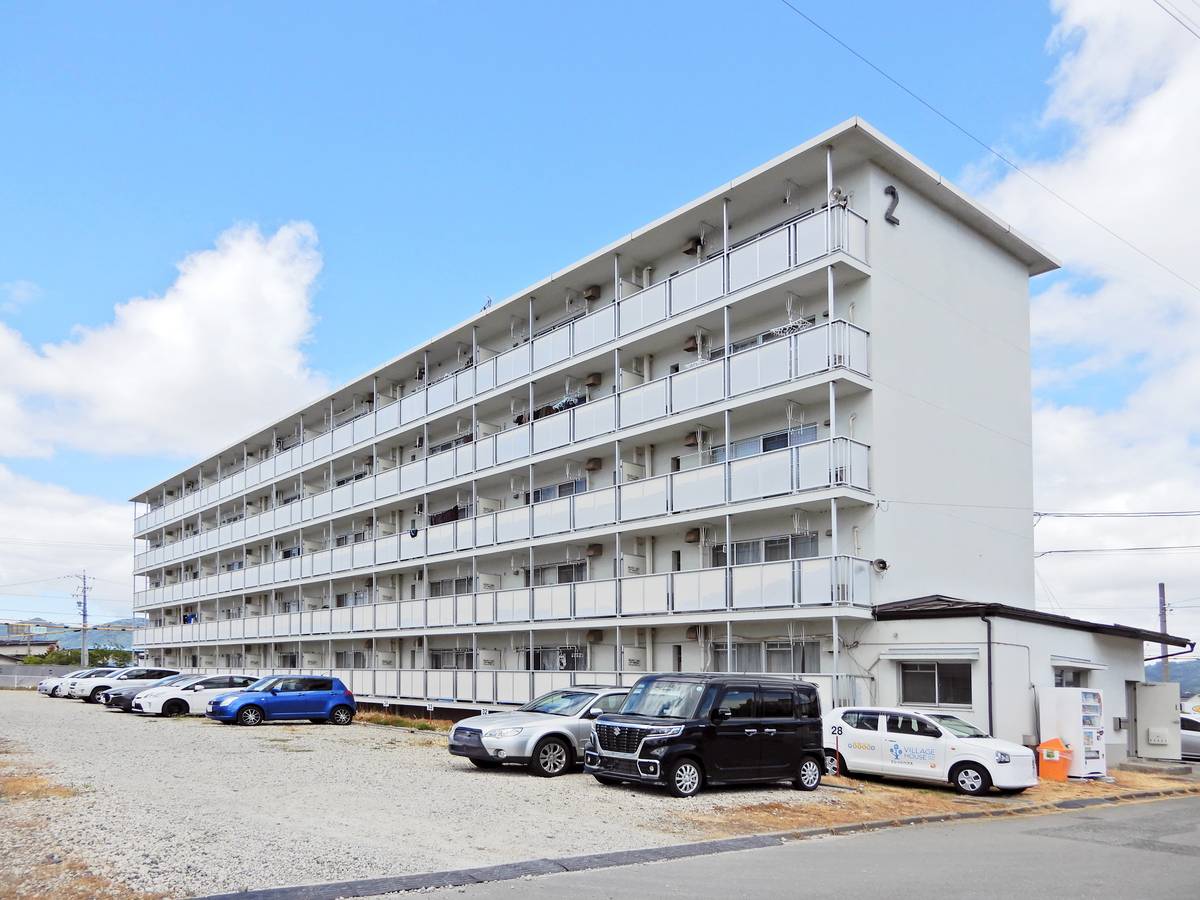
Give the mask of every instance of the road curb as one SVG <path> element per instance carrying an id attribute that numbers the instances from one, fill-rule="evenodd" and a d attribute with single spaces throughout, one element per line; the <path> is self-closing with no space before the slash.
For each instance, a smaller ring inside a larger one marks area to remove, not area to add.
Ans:
<path id="1" fill-rule="evenodd" d="M 569 857 L 534 859 L 508 864 L 303 886 L 285 887 L 209 895 L 195 900 L 323 900 L 455 887 L 536 876 L 617 867 L 777 846 L 794 841 L 917 825 L 1066 811 L 1113 803 L 1200 795 L 1200 785 L 1175 788 L 1127 792 L 1108 796 L 1063 800 L 1012 807 L 932 814 L 766 833 L 659 847 Z M 372 727 L 393 728 L 397 726 L 378 725 Z"/>

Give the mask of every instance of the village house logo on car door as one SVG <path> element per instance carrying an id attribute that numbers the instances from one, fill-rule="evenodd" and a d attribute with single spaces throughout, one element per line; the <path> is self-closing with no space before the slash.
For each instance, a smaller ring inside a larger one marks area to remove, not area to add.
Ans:
<path id="1" fill-rule="evenodd" d="M 904 746 L 897 742 L 891 742 L 889 750 L 893 762 L 910 765 L 916 763 L 928 763 L 931 767 L 936 765 L 936 753 L 933 747 L 918 747 Z"/>

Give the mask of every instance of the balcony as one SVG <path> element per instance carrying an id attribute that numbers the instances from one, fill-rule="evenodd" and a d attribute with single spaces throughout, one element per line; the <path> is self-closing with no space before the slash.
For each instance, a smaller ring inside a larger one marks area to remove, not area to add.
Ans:
<path id="1" fill-rule="evenodd" d="M 844 437 L 785 448 L 546 501 L 450 521 L 414 532 L 404 532 L 220 573 L 134 593 L 135 607 L 203 598 L 307 578 L 342 574 L 415 559 L 492 548 L 514 542 L 723 506 L 729 504 L 793 495 L 840 486 L 869 491 L 869 447 Z"/>
<path id="2" fill-rule="evenodd" d="M 253 486 L 293 472 L 336 453 L 469 400 L 572 357 L 592 351 L 763 280 L 810 263 L 836 251 L 863 261 L 867 259 L 867 221 L 855 212 L 835 206 L 831 214 L 824 210 L 785 224 L 643 290 L 534 337 L 532 341 L 451 374 L 414 393 L 367 411 L 321 434 L 135 518 L 135 535 L 224 500 Z M 841 365 L 866 374 L 866 333 L 847 325 L 857 333 L 846 334 L 844 351 L 811 372 Z M 802 355 L 801 366 L 812 365 L 827 352 L 815 339 Z M 520 438 L 509 438 L 518 445 L 497 452 L 496 465 L 504 452 L 519 452 Z M 747 359 L 740 375 L 749 378 Z M 841 346 L 842 341 L 835 336 L 829 346 Z"/>

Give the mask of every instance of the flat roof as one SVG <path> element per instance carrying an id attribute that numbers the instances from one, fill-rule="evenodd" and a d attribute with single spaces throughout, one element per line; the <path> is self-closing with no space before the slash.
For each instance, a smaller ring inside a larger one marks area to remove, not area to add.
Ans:
<path id="1" fill-rule="evenodd" d="M 300 416 L 316 402 L 355 387 L 364 377 L 401 361 L 427 347 L 485 319 L 579 269 L 621 249 L 637 239 L 701 211 L 722 199 L 735 189 L 776 188 L 777 170 L 811 153 L 812 177 L 823 181 L 825 166 L 823 148 L 831 145 L 837 153 L 834 158 L 835 169 L 872 161 L 925 193 L 928 198 L 1022 261 L 1032 277 L 1060 268 L 1060 261 L 1022 234 L 857 115 L 717 187 L 673 211 L 618 238 L 590 254 L 548 275 L 341 385 L 272 420 L 270 424 Z M 198 465 L 262 434 L 262 428 L 205 456 L 200 461 L 138 493 L 131 501 L 174 482 Z"/>
<path id="2" fill-rule="evenodd" d="M 978 602 L 939 595 L 932 595 L 923 597 L 881 604 L 874 608 L 875 618 L 881 621 L 896 620 L 993 616 L 1053 626 L 1186 648 L 1193 646 L 1193 641 L 1166 633 L 1122 625 L 1098 623 L 1057 614 L 1003 604 Z"/>

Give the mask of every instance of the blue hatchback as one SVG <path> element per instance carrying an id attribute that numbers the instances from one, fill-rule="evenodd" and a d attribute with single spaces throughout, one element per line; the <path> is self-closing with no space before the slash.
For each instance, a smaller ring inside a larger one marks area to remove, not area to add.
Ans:
<path id="1" fill-rule="evenodd" d="M 206 717 L 219 721 L 249 726 L 258 725 L 265 721 L 306 719 L 316 722 L 328 722 L 338 725 L 350 725 L 357 709 L 353 694 L 339 679 L 319 676 L 264 676 L 243 690 L 218 695 L 209 702 L 206 711 Z"/>

